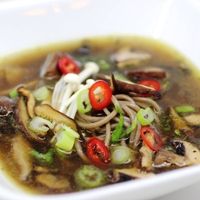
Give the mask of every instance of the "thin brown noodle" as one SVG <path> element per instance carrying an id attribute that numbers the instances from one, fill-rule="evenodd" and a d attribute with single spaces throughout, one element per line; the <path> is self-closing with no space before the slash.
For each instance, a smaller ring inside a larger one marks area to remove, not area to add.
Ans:
<path id="1" fill-rule="evenodd" d="M 87 130 L 87 134 L 85 131 L 85 137 L 87 141 L 90 138 L 95 136 L 104 141 L 105 145 L 107 146 L 111 145 L 111 138 L 112 132 L 116 127 L 119 121 L 119 115 L 116 110 L 114 104 L 120 107 L 123 113 L 124 119 L 124 124 L 123 128 L 126 129 L 132 124 L 135 119 L 137 111 L 141 108 L 151 107 L 154 113 L 155 119 L 154 124 L 158 124 L 159 120 L 158 116 L 161 112 L 161 108 L 159 106 L 154 100 L 147 98 L 139 97 L 135 97 L 131 98 L 131 97 L 125 94 L 112 95 L 112 100 L 113 106 L 108 106 L 110 107 L 103 110 L 105 116 L 93 116 L 89 114 L 85 114 L 77 113 L 75 119 L 77 123 L 83 130 Z M 141 126 L 139 122 L 137 122 L 136 128 L 131 132 L 128 138 L 122 139 L 119 145 L 126 145 L 133 149 L 137 148 L 140 141 L 140 131 Z M 81 158 L 87 163 L 89 162 L 82 148 L 80 143 L 77 139 L 75 146 L 78 153 Z M 89 134 L 91 131 L 91 135 Z"/>

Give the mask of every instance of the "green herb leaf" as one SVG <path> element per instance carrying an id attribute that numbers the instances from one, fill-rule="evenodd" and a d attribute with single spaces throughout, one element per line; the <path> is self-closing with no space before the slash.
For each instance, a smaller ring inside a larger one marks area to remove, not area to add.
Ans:
<path id="1" fill-rule="evenodd" d="M 120 138 L 121 133 L 122 133 L 124 121 L 124 117 L 122 113 L 122 111 L 120 107 L 115 105 L 116 110 L 120 115 L 120 119 L 116 127 L 111 136 L 111 142 L 113 143 L 117 143 Z"/>
<path id="2" fill-rule="evenodd" d="M 50 148 L 47 153 L 43 154 L 35 150 L 32 150 L 30 153 L 30 155 L 37 159 L 38 160 L 43 163 L 51 164 L 53 161 L 53 157 L 54 149 L 52 148 Z"/>

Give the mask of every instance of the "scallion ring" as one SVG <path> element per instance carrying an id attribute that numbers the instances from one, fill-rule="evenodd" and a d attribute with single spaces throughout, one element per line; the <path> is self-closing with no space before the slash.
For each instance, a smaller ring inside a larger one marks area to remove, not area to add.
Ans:
<path id="1" fill-rule="evenodd" d="M 111 162 L 115 164 L 122 164 L 126 163 L 130 160 L 131 152 L 130 154 L 130 149 L 128 147 L 124 146 L 115 146 L 117 147 L 113 147 L 113 149 L 111 151 Z"/>
<path id="2" fill-rule="evenodd" d="M 82 90 L 78 95 L 77 100 L 77 107 L 79 112 L 84 114 L 85 113 L 89 112 L 92 108 L 91 103 L 90 105 L 89 95 L 89 91 L 88 89 L 84 89 L 86 90 Z"/>
<path id="3" fill-rule="evenodd" d="M 147 109 L 143 109 L 141 108 L 137 113 L 137 117 L 141 125 L 145 126 L 151 124 L 153 122 L 154 118 L 154 114 L 151 108 L 149 107 L 145 108 Z"/>
<path id="4" fill-rule="evenodd" d="M 85 189 L 98 187 L 104 184 L 105 182 L 105 178 L 103 172 L 99 169 L 93 166 L 89 165 L 84 165 L 84 166 L 77 170 L 75 174 L 75 179 L 77 183 L 81 188 Z"/>
<path id="5" fill-rule="evenodd" d="M 33 92 L 33 94 L 35 98 L 37 101 L 41 101 L 47 98 L 50 94 L 50 93 L 49 89 L 45 86 L 40 86 L 42 87 L 36 88 Z"/>
<path id="6" fill-rule="evenodd" d="M 69 152 L 70 151 L 71 151 L 74 145 L 75 139 L 78 138 L 79 138 L 79 134 L 69 127 L 64 125 L 63 126 L 61 130 L 58 134 L 57 138 L 56 147 L 57 147 L 64 150 Z"/>
<path id="7" fill-rule="evenodd" d="M 29 124 L 29 127 L 32 131 L 41 133 L 45 133 L 50 129 L 48 128 L 52 129 L 53 128 L 53 124 L 50 121 L 38 116 L 37 116 L 33 118 L 32 119 Z"/>
<path id="8" fill-rule="evenodd" d="M 9 93 L 9 95 L 12 99 L 13 98 L 17 97 L 19 95 L 17 89 L 15 89 L 13 90 Z"/>

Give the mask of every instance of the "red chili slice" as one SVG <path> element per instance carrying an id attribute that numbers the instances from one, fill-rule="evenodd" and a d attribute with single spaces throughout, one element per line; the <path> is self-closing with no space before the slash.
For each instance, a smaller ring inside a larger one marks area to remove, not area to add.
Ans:
<path id="1" fill-rule="evenodd" d="M 78 74 L 80 72 L 80 68 L 79 67 L 74 60 L 69 57 L 65 56 L 64 56 L 60 58 L 58 62 L 58 66 L 61 71 L 64 75 L 69 73 L 73 73 Z"/>
<path id="2" fill-rule="evenodd" d="M 145 79 L 140 81 L 137 83 L 145 86 L 150 87 L 156 90 L 156 91 L 160 91 L 161 87 L 161 85 L 158 81 L 151 79 Z M 141 95 L 147 97 L 152 96 L 149 94 L 143 94 L 145 95 Z"/>
<path id="3" fill-rule="evenodd" d="M 162 140 L 159 134 L 151 128 L 148 126 L 143 126 L 142 128 L 141 126 L 140 133 L 140 134 L 142 138 L 145 143 L 150 149 L 154 151 L 158 151 L 162 146 Z M 155 143 L 156 144 L 153 144 L 149 141 L 145 135 L 145 133 L 148 133 L 152 135 L 154 139 Z"/>
<path id="4" fill-rule="evenodd" d="M 90 102 L 93 108 L 97 110 L 101 110 L 105 108 L 110 104 L 112 96 L 112 91 L 110 87 L 105 81 L 100 80 L 98 81 L 97 81 L 90 87 L 89 92 L 89 96 Z"/>
<path id="5" fill-rule="evenodd" d="M 95 165 L 99 167 L 103 167 L 107 165 L 109 161 L 110 155 L 108 148 L 105 146 L 104 142 L 97 138 L 90 138 L 87 142 L 86 151 L 89 158 L 93 163 Z"/>

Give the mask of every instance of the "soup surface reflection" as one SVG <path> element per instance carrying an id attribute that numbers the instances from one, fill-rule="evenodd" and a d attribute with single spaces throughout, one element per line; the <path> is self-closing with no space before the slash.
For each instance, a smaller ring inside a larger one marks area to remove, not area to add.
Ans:
<path id="1" fill-rule="evenodd" d="M 199 73 L 186 58 L 172 48 L 161 42 L 152 39 L 132 36 L 122 37 L 109 37 L 85 39 L 80 41 L 46 46 L 1 58 L 0 67 L 0 161 L 2 171 L 15 183 L 31 193 L 46 194 L 68 193 L 83 190 L 145 177 L 152 177 L 160 173 L 200 163 L 200 142 L 199 138 L 200 132 L 200 109 L 199 104 L 200 94 L 196 91 L 200 91 Z"/>

